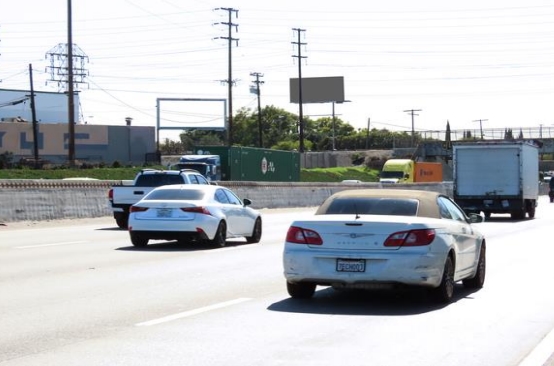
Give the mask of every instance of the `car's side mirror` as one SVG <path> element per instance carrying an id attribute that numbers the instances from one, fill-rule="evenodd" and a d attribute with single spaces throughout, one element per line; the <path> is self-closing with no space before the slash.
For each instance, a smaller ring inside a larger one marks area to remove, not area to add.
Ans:
<path id="1" fill-rule="evenodd" d="M 474 213 L 472 213 L 468 215 L 470 223 L 480 223 L 485 221 L 485 217 L 480 214 Z"/>

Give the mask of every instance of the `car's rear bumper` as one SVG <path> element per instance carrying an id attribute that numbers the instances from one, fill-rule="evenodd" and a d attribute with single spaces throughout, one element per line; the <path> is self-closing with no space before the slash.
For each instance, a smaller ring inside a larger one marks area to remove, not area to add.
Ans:
<path id="1" fill-rule="evenodd" d="M 446 258 L 446 253 L 430 253 L 414 255 L 404 255 L 397 253 L 363 254 L 355 255 L 343 253 L 319 253 L 311 255 L 306 255 L 296 250 L 289 252 L 285 249 L 283 260 L 285 278 L 291 282 L 314 282 L 319 285 L 350 288 L 374 287 L 380 284 L 387 284 L 436 287 L 440 284 Z M 339 259 L 365 259 L 365 272 L 337 272 L 337 261 Z"/>
<path id="2" fill-rule="evenodd" d="M 203 232 L 192 232 L 182 231 L 151 231 L 133 230 L 132 232 L 150 240 L 168 240 L 166 241 L 177 240 L 181 241 L 188 240 L 204 240 L 208 239 L 207 235 Z"/>
<path id="3" fill-rule="evenodd" d="M 130 232 L 138 232 L 151 239 L 169 240 L 176 239 L 180 236 L 191 236 L 198 235 L 210 240 L 214 238 L 218 227 L 219 222 L 217 220 L 203 221 L 202 222 L 187 220 L 178 221 L 174 220 L 170 222 L 166 221 L 150 220 L 136 220 L 130 219 L 128 228 Z"/>

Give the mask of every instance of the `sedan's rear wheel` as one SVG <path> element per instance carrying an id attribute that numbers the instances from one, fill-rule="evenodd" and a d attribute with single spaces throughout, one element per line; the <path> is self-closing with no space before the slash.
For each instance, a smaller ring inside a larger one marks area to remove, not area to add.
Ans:
<path id="1" fill-rule="evenodd" d="M 132 244 L 136 247 L 146 247 L 148 243 L 149 239 L 146 237 L 138 233 L 132 232 L 130 232 L 130 237 Z"/>
<path id="2" fill-rule="evenodd" d="M 481 247 L 475 276 L 472 278 L 464 279 L 462 282 L 464 287 L 469 288 L 475 289 L 482 288 L 484 284 L 485 280 L 486 268 L 486 248 L 484 242 Z"/>
<path id="3" fill-rule="evenodd" d="M 214 237 L 210 242 L 212 246 L 220 248 L 220 247 L 224 247 L 226 242 L 226 225 L 224 221 L 220 221 L 218 228 Z"/>
<path id="4" fill-rule="evenodd" d="M 431 292 L 436 301 L 443 303 L 449 303 L 452 301 L 454 289 L 454 265 L 451 257 L 449 255 L 446 259 L 443 274 L 440 285 L 436 288 L 432 289 Z"/>
<path id="5" fill-rule="evenodd" d="M 316 287 L 315 283 L 308 282 L 292 283 L 287 281 L 287 290 L 289 294 L 292 298 L 301 299 L 307 299 L 312 297 L 315 292 Z"/>
<path id="6" fill-rule="evenodd" d="M 257 218 L 253 229 L 252 236 L 250 236 L 246 237 L 247 244 L 248 243 L 257 243 L 261 240 L 262 232 L 262 223 L 261 218 Z"/>

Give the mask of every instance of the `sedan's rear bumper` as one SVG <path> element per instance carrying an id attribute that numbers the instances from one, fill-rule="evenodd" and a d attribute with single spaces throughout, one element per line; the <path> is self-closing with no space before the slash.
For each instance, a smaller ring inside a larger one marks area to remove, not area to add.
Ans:
<path id="1" fill-rule="evenodd" d="M 204 220 L 200 222 L 199 221 L 183 220 L 182 221 L 176 220 L 169 221 L 159 220 L 139 220 L 131 218 L 129 221 L 129 231 L 140 233 L 146 237 L 152 239 L 169 240 L 178 239 L 178 237 L 191 236 L 198 236 L 199 232 L 204 238 L 212 240 L 215 236 L 219 223 L 217 220 Z"/>
<path id="2" fill-rule="evenodd" d="M 285 278 L 290 282 L 312 282 L 320 285 L 347 288 L 372 288 L 381 285 L 400 285 L 437 287 L 441 281 L 447 253 L 404 254 L 394 253 L 351 254 L 327 252 L 314 254 L 296 250 L 289 251 L 285 249 L 283 260 Z M 365 272 L 337 272 L 337 261 L 339 259 L 365 259 Z"/>
<path id="3" fill-rule="evenodd" d="M 193 241 L 196 240 L 204 240 L 208 239 L 207 235 L 203 232 L 197 232 L 175 231 L 149 231 L 133 230 L 133 233 L 139 235 L 143 238 L 146 238 L 150 240 L 165 240 L 169 241 L 174 240 L 184 241 L 189 240 Z"/>

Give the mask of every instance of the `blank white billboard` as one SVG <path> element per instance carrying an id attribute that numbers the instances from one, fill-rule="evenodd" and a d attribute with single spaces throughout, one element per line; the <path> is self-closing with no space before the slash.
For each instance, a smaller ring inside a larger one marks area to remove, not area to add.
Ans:
<path id="1" fill-rule="evenodd" d="M 225 130 L 227 122 L 227 99 L 195 98 L 157 98 L 157 126 L 158 130 L 182 130 L 186 129 L 203 130 Z"/>
<path id="2" fill-rule="evenodd" d="M 302 103 L 310 103 L 345 102 L 344 77 L 315 77 L 311 78 L 302 78 Z M 300 103 L 299 92 L 299 78 L 290 78 L 290 103 Z"/>

